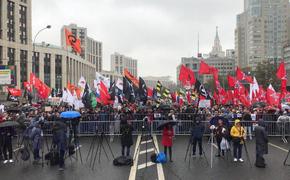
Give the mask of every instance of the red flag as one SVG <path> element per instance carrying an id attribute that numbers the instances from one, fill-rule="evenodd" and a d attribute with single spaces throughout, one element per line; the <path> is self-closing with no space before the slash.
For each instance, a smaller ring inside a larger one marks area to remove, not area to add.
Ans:
<path id="1" fill-rule="evenodd" d="M 282 79 L 280 80 L 284 79 L 287 79 L 286 75 L 287 77 L 287 75 L 284 61 L 283 60 L 280 64 L 276 74 L 277 78 Z"/>
<path id="2" fill-rule="evenodd" d="M 72 32 L 71 32 L 67 29 L 65 29 L 66 43 L 67 46 L 71 46 L 74 50 L 76 52 L 80 54 L 82 50 L 81 49 L 81 43 L 80 39 L 73 35 Z"/>
<path id="3" fill-rule="evenodd" d="M 100 92 L 100 101 L 105 105 L 107 105 L 111 103 L 110 98 L 111 100 L 110 95 L 107 88 L 103 82 L 101 80 L 100 85 L 100 90 L 99 88 Z"/>
<path id="4" fill-rule="evenodd" d="M 193 86 L 191 85 L 195 84 L 196 80 L 194 74 L 194 72 L 192 70 L 188 68 L 183 65 L 182 64 L 179 75 L 179 79 L 184 87 L 185 85 L 189 86 Z"/>
<path id="5" fill-rule="evenodd" d="M 24 87 L 27 91 L 32 92 L 32 87 L 30 83 L 31 82 L 23 82 L 24 86 Z"/>
<path id="6" fill-rule="evenodd" d="M 227 76 L 228 82 L 229 87 L 234 87 L 236 82 L 236 79 L 233 77 L 229 75 Z"/>
<path id="7" fill-rule="evenodd" d="M 23 92 L 19 89 L 15 88 L 8 88 L 8 92 L 9 92 L 11 96 L 18 97 L 20 97 L 22 93 Z"/>
<path id="8" fill-rule="evenodd" d="M 139 88 L 139 80 L 128 71 L 129 70 L 125 68 L 123 73 L 125 77 L 133 83 L 135 87 Z"/>
<path id="9" fill-rule="evenodd" d="M 280 98 L 278 93 L 276 93 L 276 92 L 272 86 L 271 83 L 267 89 L 267 91 L 266 95 L 267 101 L 269 105 L 279 106 Z"/>
<path id="10" fill-rule="evenodd" d="M 45 99 L 47 99 L 51 93 L 51 89 L 44 83 L 41 81 L 40 80 L 40 85 L 38 89 L 38 93 L 40 98 Z"/>
<path id="11" fill-rule="evenodd" d="M 35 89 L 39 90 L 38 89 L 40 88 L 41 84 L 41 80 L 36 77 L 33 73 L 30 73 L 30 84 L 35 87 Z"/>
<path id="12" fill-rule="evenodd" d="M 253 83 L 253 80 L 251 76 L 246 76 L 244 72 L 243 73 L 239 67 L 237 67 L 236 70 L 236 76 L 238 80 L 245 80 L 250 83 Z"/>
<path id="13" fill-rule="evenodd" d="M 210 72 L 211 67 L 203 61 L 201 61 L 200 64 L 199 74 L 211 74 L 211 70 Z"/>
<path id="14" fill-rule="evenodd" d="M 149 97 L 153 97 L 153 89 L 152 89 L 148 87 L 147 88 L 147 96 Z"/>

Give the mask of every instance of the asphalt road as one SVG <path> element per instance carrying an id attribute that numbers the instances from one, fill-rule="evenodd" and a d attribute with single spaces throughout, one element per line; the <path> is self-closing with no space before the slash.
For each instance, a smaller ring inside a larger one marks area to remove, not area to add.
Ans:
<path id="1" fill-rule="evenodd" d="M 184 159 L 188 142 L 188 136 L 181 136 L 174 139 L 173 152 L 173 162 L 164 164 L 158 168 L 156 164 L 148 164 L 148 168 L 143 168 L 146 161 L 146 155 L 144 154 L 145 144 L 141 144 L 139 149 L 142 153 L 139 156 L 136 165 L 137 169 L 134 179 L 141 180 L 151 180 L 160 179 L 160 173 L 164 175 L 164 179 L 169 180 L 233 180 L 258 180 L 262 179 L 267 180 L 290 180 L 290 166 L 283 166 L 283 162 L 290 146 L 281 142 L 279 138 L 270 138 L 269 154 L 265 156 L 267 167 L 264 169 L 259 169 L 254 166 L 251 167 L 244 151 L 243 152 L 244 163 L 234 163 L 230 154 L 228 154 L 228 158 L 221 158 L 213 157 L 213 168 L 210 168 L 210 145 L 205 137 L 203 143 L 206 156 L 193 158 L 189 156 L 186 161 Z M 113 159 L 105 142 L 104 145 L 109 157 L 109 161 L 102 150 L 100 163 L 96 157 L 95 167 L 92 167 L 91 159 L 94 159 L 94 155 L 89 157 L 87 162 L 86 158 L 91 144 L 92 138 L 81 138 L 80 141 L 82 145 L 81 151 L 83 162 L 82 164 L 78 155 L 78 160 L 72 159 L 67 159 L 65 171 L 59 172 L 57 167 L 52 167 L 46 164 L 42 167 L 41 165 L 32 165 L 31 161 L 25 162 L 19 161 L 12 164 L 5 165 L 0 162 L 0 180 L 81 180 L 99 180 L 128 180 L 133 167 L 128 166 L 122 167 L 117 167 L 112 164 Z M 254 141 L 247 141 L 247 145 L 250 156 L 251 163 L 254 164 L 255 158 L 255 146 Z M 119 140 L 116 136 L 113 143 L 110 145 L 115 156 L 120 155 L 121 149 Z M 160 137 L 156 137 L 159 143 L 155 143 L 160 150 L 164 150 L 160 143 Z M 152 150 L 153 144 L 147 144 L 147 148 Z M 131 150 L 132 157 L 136 148 L 133 146 Z M 148 161 L 153 152 L 153 151 L 148 152 Z M 216 148 L 214 148 L 214 155 L 216 152 Z M 290 158 L 288 162 L 290 163 Z"/>

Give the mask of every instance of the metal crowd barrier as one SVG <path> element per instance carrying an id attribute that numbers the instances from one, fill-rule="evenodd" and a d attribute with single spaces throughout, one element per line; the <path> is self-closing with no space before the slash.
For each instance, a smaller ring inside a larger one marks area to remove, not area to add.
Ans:
<path id="1" fill-rule="evenodd" d="M 92 136 L 96 134 L 96 132 L 101 133 L 108 135 L 120 135 L 120 121 L 81 121 L 77 127 L 77 131 L 80 136 Z M 132 134 L 137 135 L 144 133 L 150 133 L 158 135 L 162 134 L 161 130 L 157 130 L 158 126 L 167 120 L 153 120 L 152 123 L 148 123 L 141 120 L 133 120 L 129 122 L 132 124 L 134 130 Z M 283 137 L 290 136 L 290 122 L 284 123 L 286 122 L 280 123 L 276 121 L 267 121 L 263 123 L 269 136 L 279 136 Z M 193 121 L 187 120 L 179 120 L 174 128 L 174 133 L 177 135 L 189 135 L 192 127 L 193 127 Z M 248 134 L 254 136 L 254 132 L 256 124 L 254 121 L 241 121 Z M 205 129 L 205 136 L 209 136 L 211 131 L 210 128 L 210 123 L 207 121 L 203 121 L 201 122 Z M 52 133 L 49 127 L 45 132 L 46 135 L 51 135 Z M 230 129 L 234 122 L 230 121 Z M 142 127 L 146 127 L 143 129 Z"/>

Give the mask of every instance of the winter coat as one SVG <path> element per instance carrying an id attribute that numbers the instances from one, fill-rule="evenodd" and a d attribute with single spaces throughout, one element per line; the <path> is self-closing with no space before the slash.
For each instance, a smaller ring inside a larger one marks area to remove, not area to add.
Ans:
<path id="1" fill-rule="evenodd" d="M 227 139 L 228 137 L 228 132 L 227 127 L 222 125 L 223 126 L 217 126 L 214 131 L 215 135 L 217 139 L 222 139 L 223 137 Z"/>
<path id="2" fill-rule="evenodd" d="M 260 126 L 256 126 L 255 129 L 256 145 L 256 154 L 257 154 L 261 155 L 268 154 L 268 139 L 266 131 L 264 127 Z"/>
<path id="3" fill-rule="evenodd" d="M 35 126 L 32 130 L 32 132 L 30 136 L 31 139 L 33 144 L 33 149 L 41 149 L 42 137 L 42 130 L 40 128 L 36 127 Z"/>
<path id="4" fill-rule="evenodd" d="M 127 124 L 122 124 L 120 129 L 121 137 L 121 145 L 124 146 L 129 146 L 133 145 L 133 136 L 132 138 L 133 127 L 131 125 Z"/>
<path id="5" fill-rule="evenodd" d="M 196 125 L 192 128 L 191 133 L 192 138 L 202 138 L 205 130 L 205 127 L 201 124 L 197 124 L 199 125 Z"/>
<path id="6" fill-rule="evenodd" d="M 172 127 L 168 129 L 166 126 L 163 130 L 162 135 L 162 145 L 167 147 L 171 147 L 172 145 L 172 139 L 174 134 L 173 129 Z"/>

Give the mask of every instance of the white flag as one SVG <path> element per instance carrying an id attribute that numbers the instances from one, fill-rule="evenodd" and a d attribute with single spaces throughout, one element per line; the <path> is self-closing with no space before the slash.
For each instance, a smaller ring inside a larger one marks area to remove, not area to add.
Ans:
<path id="1" fill-rule="evenodd" d="M 254 83 L 250 84 L 250 99 L 251 101 L 253 97 L 253 93 L 255 96 L 257 93 L 258 91 L 259 93 L 259 86 L 257 81 L 255 77 L 253 78 L 253 82 Z"/>
<path id="2" fill-rule="evenodd" d="M 78 85 L 79 86 L 83 89 L 85 89 L 86 81 L 84 77 L 82 75 L 79 80 Z"/>
<path id="3" fill-rule="evenodd" d="M 110 79 L 106 77 L 105 77 L 99 73 L 97 71 L 96 73 L 96 80 L 97 84 L 98 84 L 102 81 L 109 90 L 110 87 Z"/>

